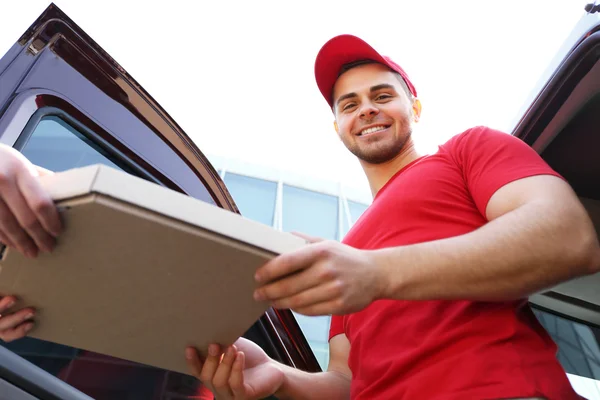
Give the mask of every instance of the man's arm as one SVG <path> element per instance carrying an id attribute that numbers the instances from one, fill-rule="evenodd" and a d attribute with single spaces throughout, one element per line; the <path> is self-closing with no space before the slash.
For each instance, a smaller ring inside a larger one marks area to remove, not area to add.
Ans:
<path id="1" fill-rule="evenodd" d="M 486 205 L 487 224 L 468 234 L 424 243 L 370 251 L 359 250 L 336 242 L 306 238 L 315 242 L 297 251 L 278 256 L 260 268 L 255 275 L 259 287 L 255 292 L 255 299 L 267 301 L 275 308 L 290 308 L 301 314 L 310 315 L 344 314 L 359 311 L 375 300 L 384 298 L 409 300 L 462 299 L 490 301 L 519 299 L 572 278 L 598 272 L 600 267 L 600 251 L 596 233 L 587 213 L 568 184 L 556 176 L 538 175 L 513 181 L 496 190 Z"/>
<path id="2" fill-rule="evenodd" d="M 284 382 L 279 391 L 274 394 L 281 400 L 287 400 L 334 399 L 346 399 L 350 398 L 350 390 L 351 372 L 348 365 L 348 359 L 350 348 L 350 344 L 347 338 L 344 334 L 334 336 L 330 341 L 329 346 L 329 363 L 327 372 L 311 374 L 283 365 L 281 367 L 284 372 Z"/>
<path id="3" fill-rule="evenodd" d="M 434 299 L 508 300 L 522 298 L 566 280 L 599 271 L 600 265 L 600 251 L 595 230 L 585 210 L 568 184 L 555 176 L 541 175 L 518 180 L 504 186 L 494 193 L 487 205 L 486 212 L 489 223 L 470 233 L 446 239 L 395 248 L 384 249 L 374 252 L 374 259 L 389 279 L 389 284 L 383 289 L 382 297 L 417 300 Z"/>

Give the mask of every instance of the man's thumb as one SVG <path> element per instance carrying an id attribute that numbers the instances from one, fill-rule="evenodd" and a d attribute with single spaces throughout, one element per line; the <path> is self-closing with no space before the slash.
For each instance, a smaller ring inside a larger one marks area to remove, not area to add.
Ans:
<path id="1" fill-rule="evenodd" d="M 303 233 L 292 231 L 291 233 L 306 240 L 309 243 L 315 243 L 323 241 L 324 239 L 317 237 L 311 236 Z"/>

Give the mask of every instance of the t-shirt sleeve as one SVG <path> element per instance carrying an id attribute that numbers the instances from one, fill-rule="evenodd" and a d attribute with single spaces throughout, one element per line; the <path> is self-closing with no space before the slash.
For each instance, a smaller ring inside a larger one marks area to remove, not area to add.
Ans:
<path id="1" fill-rule="evenodd" d="M 552 169 L 534 150 L 520 139 L 508 134 L 486 127 L 475 127 L 451 139 L 447 144 L 447 150 L 451 152 L 457 163 L 462 170 L 465 181 L 473 199 L 480 213 L 485 216 L 488 202 L 494 193 L 503 186 L 518 179 L 539 175 L 552 175 L 562 178 L 559 174 Z"/>
<path id="2" fill-rule="evenodd" d="M 344 328 L 343 316 L 336 315 L 332 315 L 330 325 L 329 335 L 329 339 L 330 341 L 333 337 L 343 333 L 345 333 Z"/>

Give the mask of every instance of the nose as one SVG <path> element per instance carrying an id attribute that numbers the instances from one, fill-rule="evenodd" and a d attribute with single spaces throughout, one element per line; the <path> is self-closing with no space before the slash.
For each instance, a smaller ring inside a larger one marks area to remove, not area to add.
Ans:
<path id="1" fill-rule="evenodd" d="M 370 119 L 379 114 L 379 109 L 372 104 L 373 103 L 367 102 L 369 103 L 364 103 L 360 111 L 360 116 L 361 118 Z"/>

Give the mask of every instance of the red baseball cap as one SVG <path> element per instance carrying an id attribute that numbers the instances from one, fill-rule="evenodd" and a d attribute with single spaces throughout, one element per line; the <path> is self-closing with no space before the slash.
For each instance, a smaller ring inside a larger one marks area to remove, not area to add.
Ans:
<path id="1" fill-rule="evenodd" d="M 315 76 L 319 89 L 329 105 L 333 108 L 333 102 L 332 95 L 333 87 L 340 74 L 342 66 L 354 62 L 364 60 L 370 60 L 384 65 L 401 75 L 412 95 L 417 98 L 417 91 L 404 70 L 397 64 L 388 57 L 380 55 L 376 50 L 363 40 L 353 35 L 345 34 L 334 37 L 323 45 L 318 54 L 315 61 Z"/>

